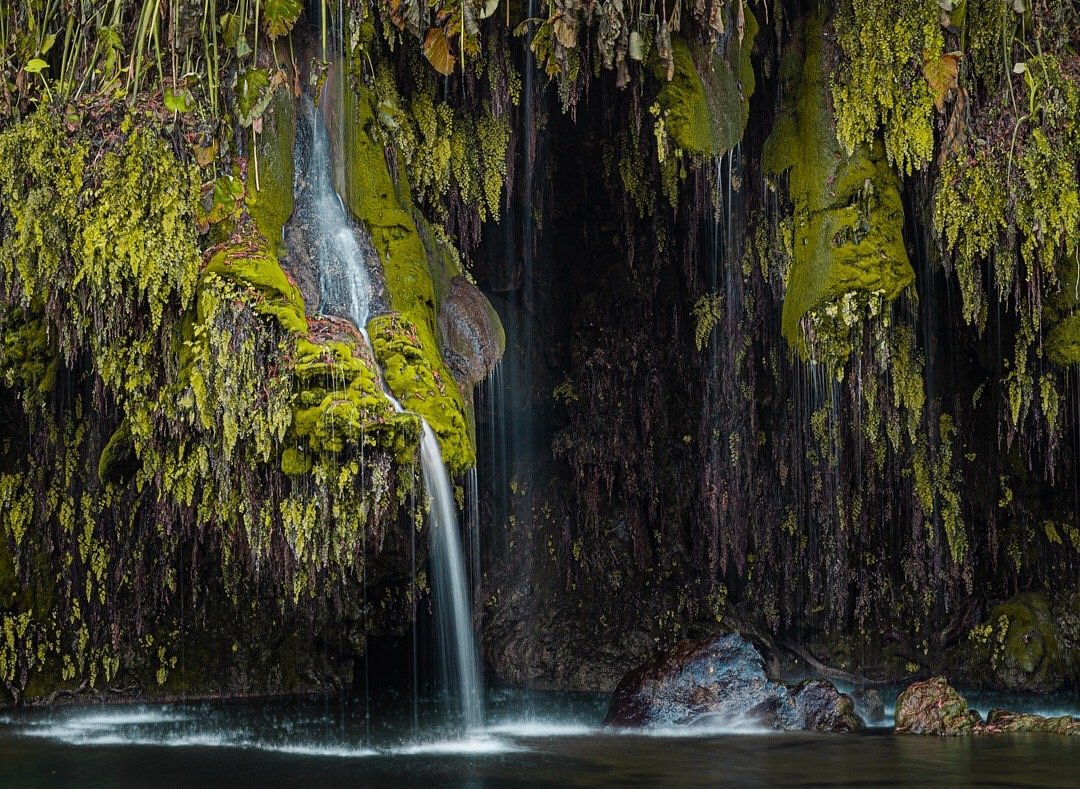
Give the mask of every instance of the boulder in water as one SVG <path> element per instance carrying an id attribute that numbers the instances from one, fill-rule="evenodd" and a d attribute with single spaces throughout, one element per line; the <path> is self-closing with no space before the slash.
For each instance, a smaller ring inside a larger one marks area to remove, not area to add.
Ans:
<path id="1" fill-rule="evenodd" d="M 862 729 L 862 722 L 855 713 L 852 700 L 825 680 L 811 680 L 793 688 L 766 677 L 762 657 L 753 646 L 737 634 L 728 634 L 702 641 L 681 643 L 651 662 L 627 674 L 618 685 L 610 703 L 605 723 L 615 726 L 737 725 L 750 723 L 780 730 L 851 731 Z"/>
<path id="2" fill-rule="evenodd" d="M 801 724 L 798 728 L 814 731 L 827 732 L 854 732 L 864 728 L 864 722 L 857 713 L 853 698 L 840 692 L 830 681 L 819 679 L 810 679 L 802 682 L 791 691 Z"/>
<path id="3" fill-rule="evenodd" d="M 965 698 L 948 684 L 945 678 L 940 676 L 911 684 L 897 699 L 895 718 L 895 728 L 898 733 L 954 735 L 973 733 L 981 726 L 981 717 L 978 712 L 970 709 Z"/>
<path id="4" fill-rule="evenodd" d="M 1036 732 L 1080 736 L 1080 720 L 1069 716 L 1046 717 L 1034 714 L 1013 712 L 1005 710 L 993 709 L 989 714 L 984 728 L 987 733 L 1012 732 Z"/>
<path id="5" fill-rule="evenodd" d="M 896 732 L 901 733 L 951 735 L 982 734 L 997 734 L 1007 732 L 1037 732 L 1080 736 L 1080 720 L 1068 716 L 1050 717 L 997 709 L 991 710 L 985 724 L 978 712 L 970 709 L 964 697 L 948 684 L 943 676 L 911 684 L 898 698 L 896 708 Z"/>

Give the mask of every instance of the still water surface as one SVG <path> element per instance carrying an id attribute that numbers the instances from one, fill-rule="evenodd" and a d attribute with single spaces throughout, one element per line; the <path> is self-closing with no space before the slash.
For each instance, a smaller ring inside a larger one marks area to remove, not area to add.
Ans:
<path id="1" fill-rule="evenodd" d="M 373 707 L 331 699 L 71 707 L 0 714 L 0 785 L 16 787 L 204 786 L 208 787 L 353 786 L 495 787 L 500 786 L 1025 786 L 1080 787 L 1080 739 L 1039 735 L 1013 735 L 990 738 L 897 737 L 885 726 L 861 735 L 775 734 L 743 729 L 699 729 L 620 733 L 601 728 L 606 697 L 497 691 L 490 695 L 487 727 L 464 737 L 440 726 L 436 706 L 392 697 Z M 1013 708 L 1077 714 L 1075 699 L 1008 699 Z M 1004 700 L 986 697 L 973 700 L 981 709 Z"/>

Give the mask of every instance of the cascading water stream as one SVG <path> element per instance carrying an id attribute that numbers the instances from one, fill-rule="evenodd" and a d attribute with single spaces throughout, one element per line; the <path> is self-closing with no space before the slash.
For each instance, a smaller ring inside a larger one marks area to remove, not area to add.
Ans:
<path id="1" fill-rule="evenodd" d="M 460 707 L 460 718 L 467 730 L 478 729 L 483 723 L 482 692 L 478 655 L 473 631 L 466 571 L 453 492 L 437 438 L 425 419 L 421 418 L 421 465 L 425 487 L 430 498 L 430 537 L 439 667 L 444 685 Z M 321 312 L 349 318 L 359 329 L 370 351 L 372 347 L 365 328 L 371 310 L 373 290 L 364 252 L 332 180 L 332 158 L 328 132 L 322 118 L 309 99 L 303 99 L 307 150 L 303 151 L 305 138 L 298 139 L 296 204 L 310 248 L 314 250 L 320 276 Z M 384 393 L 399 413 L 406 411 L 388 389 L 378 371 Z"/>

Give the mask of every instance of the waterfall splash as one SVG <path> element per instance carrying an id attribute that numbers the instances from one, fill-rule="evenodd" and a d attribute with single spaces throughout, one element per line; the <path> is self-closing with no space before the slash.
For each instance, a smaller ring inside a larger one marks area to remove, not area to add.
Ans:
<path id="1" fill-rule="evenodd" d="M 430 531 L 439 671 L 450 696 L 459 706 L 459 716 L 467 730 L 478 729 L 483 723 L 482 692 L 478 653 L 472 628 L 471 609 L 455 501 L 438 440 L 425 419 L 421 418 L 421 463 L 425 487 L 430 498 Z M 371 344 L 365 329 L 371 310 L 373 289 L 364 250 L 358 241 L 350 217 L 333 186 L 331 148 L 325 122 L 307 97 L 302 101 L 307 133 L 299 135 L 297 150 L 297 183 L 296 208 L 303 222 L 309 247 L 315 251 L 320 275 L 321 311 L 350 319 L 358 327 L 370 350 Z M 384 393 L 399 413 L 406 410 L 387 388 L 379 371 Z"/>

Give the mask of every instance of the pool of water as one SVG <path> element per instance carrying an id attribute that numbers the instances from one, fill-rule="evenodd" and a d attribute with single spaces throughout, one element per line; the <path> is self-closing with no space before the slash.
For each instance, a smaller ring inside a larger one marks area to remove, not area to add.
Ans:
<path id="1" fill-rule="evenodd" d="M 0 786 L 174 786 L 249 787 L 295 786 L 305 781 L 362 786 L 720 786 L 861 786 L 948 785 L 1077 787 L 1080 783 L 1080 738 L 1032 735 L 956 738 L 896 736 L 886 726 L 858 735 L 777 734 L 746 727 L 618 732 L 600 726 L 607 700 L 602 696 L 495 692 L 488 698 L 488 723 L 465 736 L 442 724 L 436 704 L 390 697 L 377 704 L 351 703 L 332 698 L 134 705 L 97 705 L 29 710 L 0 714 Z M 1078 714 L 1074 699 L 1013 699 L 1012 707 Z M 976 704 L 993 706 L 998 700 L 985 696 Z"/>

